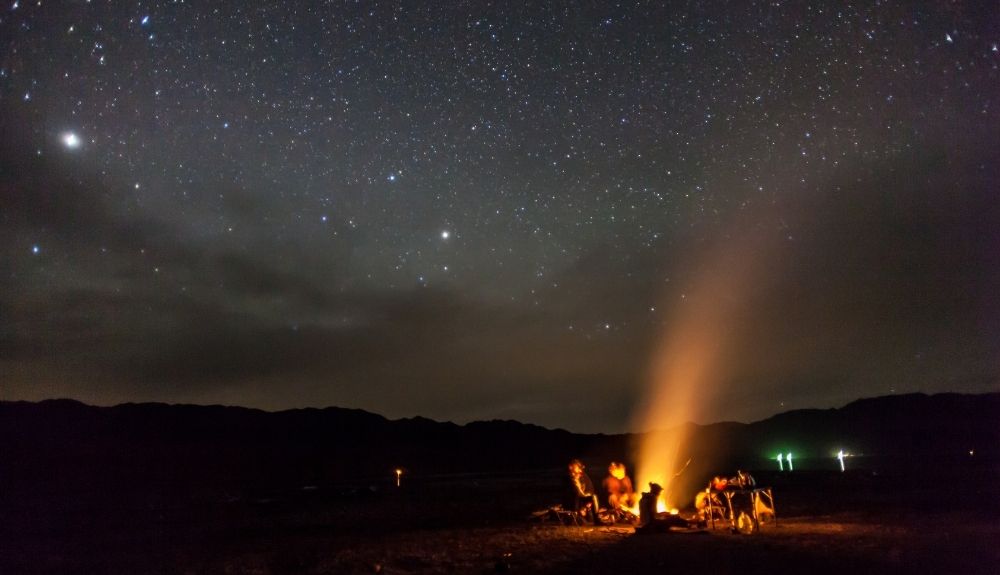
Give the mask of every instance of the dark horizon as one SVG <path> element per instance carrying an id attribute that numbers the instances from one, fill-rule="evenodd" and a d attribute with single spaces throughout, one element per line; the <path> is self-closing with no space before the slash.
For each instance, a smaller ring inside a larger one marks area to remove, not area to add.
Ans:
<path id="1" fill-rule="evenodd" d="M 151 406 L 213 408 L 231 408 L 273 414 L 301 411 L 316 411 L 331 410 L 358 411 L 384 419 L 388 422 L 423 420 L 441 424 L 448 424 L 463 427 L 469 424 L 499 422 L 509 422 L 544 429 L 548 431 L 565 431 L 575 435 L 601 435 L 606 436 L 639 435 L 664 429 L 628 430 L 616 432 L 598 431 L 581 431 L 557 427 L 548 427 L 535 422 L 510 419 L 481 419 L 465 421 L 439 420 L 417 414 L 410 416 L 395 418 L 360 408 L 354 408 L 334 405 L 320 406 L 309 406 L 276 410 L 271 410 L 232 404 L 203 404 L 156 402 L 127 402 L 107 405 L 88 403 L 71 397 L 60 397 L 34 401 L 30 400 L 10 400 L 0 399 L 0 403 L 7 402 L 11 403 L 24 402 L 36 405 L 47 402 L 73 402 L 87 407 L 106 408 L 115 408 L 125 406 Z M 1000 396 L 1000 392 L 967 393 L 953 392 L 944 392 L 932 394 L 915 392 L 911 393 L 856 398 L 844 404 L 833 406 L 810 406 L 779 411 L 754 421 L 721 420 L 706 422 L 687 421 L 682 425 L 694 425 L 700 427 L 731 424 L 748 425 L 763 423 L 780 416 L 800 412 L 837 411 L 857 403 L 877 401 L 893 398 L 902 400 L 919 398 L 930 399 L 955 396 L 959 397 Z"/>

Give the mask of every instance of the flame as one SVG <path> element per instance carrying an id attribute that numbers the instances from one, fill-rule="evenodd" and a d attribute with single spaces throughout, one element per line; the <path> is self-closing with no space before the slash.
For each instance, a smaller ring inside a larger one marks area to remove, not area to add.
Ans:
<path id="1" fill-rule="evenodd" d="M 657 499 L 656 508 L 656 513 L 668 513 L 672 515 L 679 515 L 679 509 L 675 507 L 669 507 L 666 501 L 662 497 Z M 640 512 L 640 508 L 638 503 L 637 503 L 629 508 L 629 510 L 633 515 L 639 516 Z"/>

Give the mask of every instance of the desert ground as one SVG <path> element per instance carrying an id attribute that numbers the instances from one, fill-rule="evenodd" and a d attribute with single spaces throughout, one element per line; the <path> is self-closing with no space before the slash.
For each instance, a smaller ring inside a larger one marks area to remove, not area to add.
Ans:
<path id="1" fill-rule="evenodd" d="M 759 482 L 773 484 L 778 521 L 751 535 L 734 534 L 722 524 L 716 529 L 638 535 L 630 525 L 568 526 L 531 516 L 559 500 L 560 469 L 518 473 L 404 478 L 398 489 L 390 480 L 363 485 L 237 486 L 210 489 L 166 484 L 133 489 L 122 486 L 88 486 L 83 490 L 4 497 L 0 569 L 4 573 L 386 573 L 725 573 L 997 573 L 1000 569 L 1000 507 L 993 495 L 998 470 L 988 465 L 919 476 L 868 472 L 759 473 Z"/>

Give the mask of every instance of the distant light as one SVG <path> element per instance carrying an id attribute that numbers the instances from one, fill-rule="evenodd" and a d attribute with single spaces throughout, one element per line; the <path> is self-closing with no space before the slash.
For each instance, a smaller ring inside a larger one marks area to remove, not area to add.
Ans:
<path id="1" fill-rule="evenodd" d="M 783 454 L 779 453 L 776 458 L 779 464 L 779 470 L 783 472 Z"/>
<path id="2" fill-rule="evenodd" d="M 840 450 L 837 455 L 837 460 L 838 458 L 840 465 L 842 473 L 843 472 L 845 471 L 845 465 L 844 461 L 845 455 L 843 451 L 844 450 Z"/>
<path id="3" fill-rule="evenodd" d="M 144 26 L 148 24 L 150 20 L 150 16 L 146 15 L 141 20 L 141 25 L 143 25 Z"/>
<path id="4" fill-rule="evenodd" d="M 67 132 L 62 135 L 62 141 L 65 147 L 69 149 L 76 149 L 80 147 L 81 141 L 77 135 L 73 132 Z"/>
<path id="5" fill-rule="evenodd" d="M 403 472 L 402 469 L 397 468 L 396 470 L 395 468 L 396 480 L 396 486 L 399 487 L 401 486 L 401 476 Z"/>
<path id="6" fill-rule="evenodd" d="M 970 449 L 968 452 L 968 453 L 970 457 L 974 456 L 975 453 L 973 449 Z"/>
<path id="7" fill-rule="evenodd" d="M 786 456 L 786 460 L 789 466 L 789 471 L 794 471 L 792 454 L 790 451 Z"/>
<path id="8" fill-rule="evenodd" d="M 446 240 L 450 238 L 450 232 L 447 230 L 443 230 L 440 235 L 441 239 L 442 239 Z"/>
<path id="9" fill-rule="evenodd" d="M 33 245 L 31 249 L 32 253 L 35 254 L 39 254 L 41 250 L 40 251 L 40 246 L 36 245 Z M 970 454 L 971 456 L 971 451 Z"/>

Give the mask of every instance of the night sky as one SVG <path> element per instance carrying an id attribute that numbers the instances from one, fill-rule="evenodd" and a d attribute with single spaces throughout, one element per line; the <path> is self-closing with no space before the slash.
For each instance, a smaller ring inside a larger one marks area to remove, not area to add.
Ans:
<path id="1" fill-rule="evenodd" d="M 644 395 L 659 344 L 701 321 L 717 341 L 715 378 L 692 417 L 697 421 L 752 420 L 797 407 L 835 407 L 860 397 L 911 392 L 1000 391 L 1000 11 L 995 2 L 739 2 L 727 7 L 709 2 L 128 2 L 7 0 L 0 25 L 0 399 L 72 398 L 98 404 L 143 401 L 234 404 L 269 409 L 338 405 L 399 417 L 419 415 L 441 420 L 513 419 L 579 431 L 626 431 Z"/>

